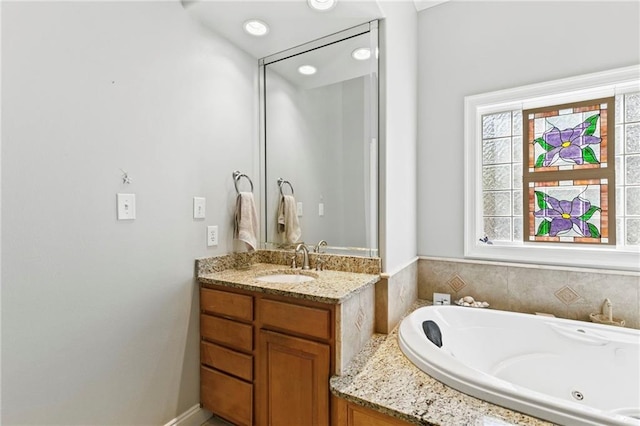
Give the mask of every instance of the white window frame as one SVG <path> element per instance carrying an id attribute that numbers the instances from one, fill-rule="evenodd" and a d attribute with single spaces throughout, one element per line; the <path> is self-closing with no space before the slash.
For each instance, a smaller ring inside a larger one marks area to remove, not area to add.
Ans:
<path id="1" fill-rule="evenodd" d="M 466 258 L 500 261 L 625 270 L 640 271 L 640 249 L 623 245 L 619 243 L 615 246 L 594 246 L 583 244 L 555 244 L 515 242 L 496 242 L 490 245 L 478 240 L 484 236 L 482 192 L 482 115 L 515 110 L 521 110 L 613 96 L 640 91 L 640 65 L 520 87 L 465 97 L 465 121 L 464 126 L 465 154 L 464 161 L 465 169 L 464 254 Z M 623 241 L 623 236 L 618 236 L 618 242 Z"/>

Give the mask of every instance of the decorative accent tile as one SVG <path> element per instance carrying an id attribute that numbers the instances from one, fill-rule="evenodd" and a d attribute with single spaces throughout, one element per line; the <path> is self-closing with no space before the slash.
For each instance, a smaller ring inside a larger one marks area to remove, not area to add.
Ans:
<path id="1" fill-rule="evenodd" d="M 557 298 L 564 304 L 569 305 L 581 298 L 579 294 L 569 286 L 565 286 L 554 293 Z"/>
<path id="2" fill-rule="evenodd" d="M 355 325 L 358 330 L 361 331 L 363 325 L 366 319 L 366 314 L 360 305 L 356 318 Z"/>
<path id="3" fill-rule="evenodd" d="M 461 290 L 465 287 L 467 286 L 466 282 L 458 275 L 457 274 L 449 280 L 448 279 L 447 283 L 452 289 L 456 293 Z"/>

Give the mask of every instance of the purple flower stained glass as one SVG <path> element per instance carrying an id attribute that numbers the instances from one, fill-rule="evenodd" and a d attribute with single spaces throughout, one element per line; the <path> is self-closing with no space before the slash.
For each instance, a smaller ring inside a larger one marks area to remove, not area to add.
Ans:
<path id="1" fill-rule="evenodd" d="M 600 232 L 597 226 L 588 222 L 596 211 L 601 211 L 600 207 L 593 206 L 590 201 L 581 198 L 577 196 L 571 200 L 559 200 L 543 192 L 535 191 L 538 206 L 540 210 L 534 212 L 534 216 L 545 219 L 540 224 L 535 236 L 546 236 L 555 237 L 573 230 L 583 237 L 600 238 Z"/>
<path id="2" fill-rule="evenodd" d="M 555 164 L 559 159 L 579 165 L 586 163 L 591 164 L 599 164 L 598 158 L 593 150 L 589 145 L 596 145 L 601 143 L 602 139 L 594 135 L 599 117 L 599 114 L 595 114 L 576 126 L 572 128 L 561 130 L 554 126 L 551 130 L 546 131 L 541 137 L 534 140 L 534 143 L 538 143 L 546 152 L 539 155 L 536 161 L 535 167 L 547 167 Z"/>

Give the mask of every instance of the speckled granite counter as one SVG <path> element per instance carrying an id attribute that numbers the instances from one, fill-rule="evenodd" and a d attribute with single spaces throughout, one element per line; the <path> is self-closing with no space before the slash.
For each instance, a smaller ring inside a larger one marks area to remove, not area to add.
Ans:
<path id="1" fill-rule="evenodd" d="M 256 278 L 262 275 L 281 273 L 289 274 L 294 273 L 299 273 L 284 265 L 264 263 L 256 263 L 245 269 L 228 269 L 216 272 L 198 274 L 198 281 L 203 285 L 220 285 L 252 291 L 306 299 L 320 302 L 338 304 L 374 284 L 380 279 L 379 275 L 329 270 L 320 271 L 310 270 L 308 274 L 316 277 L 313 281 L 298 283 L 275 283 L 258 281 Z"/>
<path id="2" fill-rule="evenodd" d="M 468 396 L 445 385 L 420 370 L 405 357 L 397 344 L 397 327 L 389 335 L 375 335 L 362 350 L 351 362 L 341 376 L 336 376 L 331 379 L 331 390 L 335 395 L 344 399 L 414 424 L 423 425 L 511 425 L 548 426 L 550 423 Z M 418 301 L 411 310 L 430 303 Z"/>

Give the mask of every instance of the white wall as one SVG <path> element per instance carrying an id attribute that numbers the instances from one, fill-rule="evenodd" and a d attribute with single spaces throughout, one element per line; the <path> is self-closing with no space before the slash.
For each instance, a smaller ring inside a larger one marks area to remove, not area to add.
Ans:
<path id="1" fill-rule="evenodd" d="M 232 251 L 231 224 L 235 198 L 231 173 L 236 168 L 258 179 L 257 62 L 218 37 L 209 34 L 190 21 L 179 2 L 2 2 L 2 424 L 162 425 L 199 402 L 199 336 L 197 286 L 194 279 L 194 258 Z M 131 192 L 137 195 L 137 220 L 130 222 L 115 221 L 116 192 Z M 207 220 L 192 220 L 192 196 L 207 197 Z M 208 249 L 205 242 L 206 225 L 219 225 L 220 246 Z M 122 185 L 120 167 L 130 172 L 133 184 Z"/>
<path id="2" fill-rule="evenodd" d="M 463 100 L 465 96 L 636 64 L 640 62 L 640 3 L 608 1 L 562 2 L 454 2 L 445 3 L 419 13 L 419 39 L 418 202 L 418 254 L 447 257 L 463 257 L 463 154 Z"/>
<path id="3" fill-rule="evenodd" d="M 413 2 L 407 1 L 398 2 L 384 1 L 380 3 L 386 17 L 381 26 L 381 42 L 382 48 L 381 63 L 382 73 L 380 93 L 382 116 L 380 125 L 381 151 L 380 205 L 381 253 L 384 272 L 395 273 L 416 257 L 417 249 L 417 191 L 416 187 L 417 101 L 418 92 L 417 81 L 417 15 Z"/>

